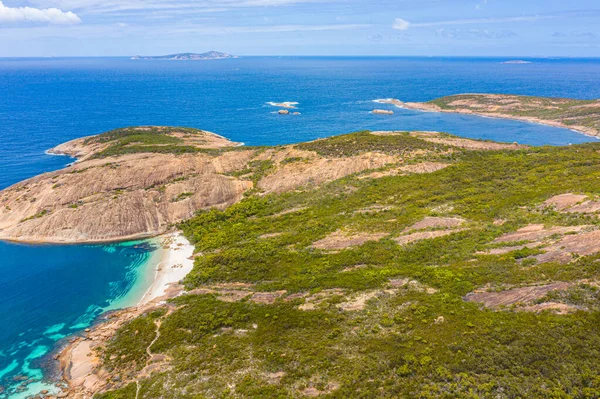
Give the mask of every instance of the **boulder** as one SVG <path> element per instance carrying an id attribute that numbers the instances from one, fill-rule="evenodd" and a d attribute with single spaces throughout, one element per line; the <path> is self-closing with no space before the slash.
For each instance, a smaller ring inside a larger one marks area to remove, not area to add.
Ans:
<path id="1" fill-rule="evenodd" d="M 384 115 L 393 115 L 394 113 L 394 111 L 388 110 L 376 109 L 372 111 L 373 114 Z"/>

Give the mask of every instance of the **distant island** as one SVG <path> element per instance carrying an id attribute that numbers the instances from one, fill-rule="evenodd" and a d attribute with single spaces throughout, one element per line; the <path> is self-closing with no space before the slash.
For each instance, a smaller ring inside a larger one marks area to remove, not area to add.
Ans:
<path id="1" fill-rule="evenodd" d="M 179 61 L 182 60 L 187 61 L 208 60 L 212 60 L 233 59 L 240 58 L 237 56 L 226 53 L 214 51 L 209 51 L 201 54 L 195 53 L 180 53 L 168 55 L 160 56 L 141 56 L 137 55 L 131 58 L 133 60 L 175 60 Z"/>

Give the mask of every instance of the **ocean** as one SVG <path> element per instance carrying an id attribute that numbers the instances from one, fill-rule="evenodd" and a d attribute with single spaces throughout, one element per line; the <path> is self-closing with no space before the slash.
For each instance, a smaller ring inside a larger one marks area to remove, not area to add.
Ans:
<path id="1" fill-rule="evenodd" d="M 123 58 L 0 59 L 0 189 L 37 174 L 58 169 L 73 161 L 67 157 L 46 155 L 46 150 L 67 140 L 100 133 L 114 128 L 137 125 L 171 125 L 201 128 L 249 145 L 271 145 L 292 143 L 361 130 L 436 130 L 467 137 L 536 145 L 567 145 L 597 140 L 568 130 L 521 122 L 462 115 L 428 113 L 372 103 L 376 99 L 393 97 L 405 101 L 424 101 L 447 95 L 463 93 L 499 93 L 592 99 L 600 97 L 600 59 L 536 59 L 530 64 L 502 64 L 503 58 L 475 58 L 245 57 L 239 59 L 197 62 L 155 61 L 135 61 Z M 0 337 L 0 397 L 20 398 L 41 389 L 49 353 L 70 335 L 87 327 L 104 311 L 134 304 L 149 285 L 159 250 L 156 242 L 148 240 L 110 245 L 30 245 L 0 243 Z M 278 115 L 270 102 L 297 101 L 300 115 Z M 386 108 L 395 110 L 394 116 L 371 115 L 373 108 Z M 22 376 L 35 381 L 27 387 L 20 387 Z"/>

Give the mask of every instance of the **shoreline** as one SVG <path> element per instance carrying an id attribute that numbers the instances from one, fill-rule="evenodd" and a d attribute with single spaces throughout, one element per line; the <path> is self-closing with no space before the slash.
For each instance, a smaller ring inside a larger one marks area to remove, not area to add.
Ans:
<path id="1" fill-rule="evenodd" d="M 157 237 L 160 241 L 162 250 L 160 262 L 156 266 L 154 274 L 154 280 L 152 284 L 144 293 L 135 306 L 142 306 L 157 298 L 164 296 L 171 285 L 179 283 L 193 268 L 193 255 L 195 248 L 183 235 L 181 232 L 176 232 Z"/>
<path id="2" fill-rule="evenodd" d="M 110 376 L 101 366 L 102 362 L 95 350 L 113 336 L 116 331 L 127 322 L 140 315 L 164 304 L 167 300 L 180 295 L 184 290 L 180 282 L 193 268 L 193 254 L 196 248 L 179 231 L 157 237 L 160 247 L 160 261 L 152 267 L 154 278 L 152 283 L 133 306 L 109 311 L 100 316 L 93 326 L 80 333 L 70 337 L 67 345 L 57 350 L 54 359 L 58 361 L 56 374 L 62 376 L 62 381 L 68 385 L 68 389 L 62 390 L 65 398 L 89 399 L 96 393 L 103 390 L 110 382 Z"/>
<path id="3" fill-rule="evenodd" d="M 372 101 L 376 103 L 393 105 L 398 108 L 436 113 L 450 113 L 466 115 L 471 115 L 495 119 L 499 119 L 512 120 L 559 128 L 563 128 L 585 136 L 600 139 L 600 132 L 593 129 L 585 130 L 574 128 L 558 121 L 545 120 L 535 117 L 531 117 L 523 116 L 523 117 L 505 114 L 497 114 L 481 112 L 474 112 L 471 110 L 463 110 L 459 109 L 451 110 L 442 109 L 436 105 L 426 103 L 410 102 L 403 102 L 397 99 L 388 98 L 390 99 L 377 99 Z"/>
<path id="4" fill-rule="evenodd" d="M 173 234 L 168 232 L 163 232 L 161 233 L 144 233 L 125 236 L 122 236 L 118 238 L 111 239 L 89 240 L 81 239 L 70 241 L 35 240 L 19 240 L 0 237 L 0 242 L 12 243 L 15 244 L 38 245 L 52 245 L 65 246 L 88 245 L 116 244 L 125 242 L 142 240 L 155 239 L 159 239 L 166 235 Z"/>

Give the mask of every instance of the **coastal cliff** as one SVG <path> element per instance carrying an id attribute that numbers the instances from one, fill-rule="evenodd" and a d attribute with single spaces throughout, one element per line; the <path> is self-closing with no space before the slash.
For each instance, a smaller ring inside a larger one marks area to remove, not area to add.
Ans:
<path id="1" fill-rule="evenodd" d="M 2 191 L 0 195 L 0 239 L 19 241 L 67 243 L 108 241 L 152 236 L 166 232 L 171 224 L 190 217 L 199 209 L 210 207 L 224 207 L 238 201 L 246 190 L 252 188 L 252 183 L 226 175 L 244 166 L 251 156 L 251 152 L 241 151 L 210 154 L 201 151 L 216 151 L 235 148 L 236 144 L 213 134 L 196 130 L 145 128 L 135 128 L 77 140 L 57 146 L 51 151 L 78 157 L 79 161 L 63 170 L 44 174 L 25 181 Z M 111 155 L 110 151 L 117 151 L 119 155 Z"/>
<path id="2" fill-rule="evenodd" d="M 51 153 L 64 154 L 79 158 L 76 163 L 62 170 L 41 175 L 12 186 L 0 192 L 0 239 L 29 242 L 70 243 L 103 242 L 156 236 L 167 232 L 172 225 L 192 217 L 198 210 L 214 208 L 223 209 L 241 200 L 245 194 L 253 190 L 265 193 L 289 191 L 304 186 L 316 185 L 368 169 L 378 168 L 402 161 L 400 155 L 382 151 L 365 151 L 346 157 L 303 149 L 299 146 L 263 147 L 242 147 L 218 135 L 194 129 L 157 127 L 138 127 L 116 130 L 100 135 L 78 139 L 55 147 Z"/>
<path id="3" fill-rule="evenodd" d="M 376 100 L 376 102 L 391 104 L 402 108 L 413 109 L 431 112 L 445 112 L 480 115 L 499 118 L 512 119 L 571 129 L 590 136 L 600 136 L 600 100 L 582 100 L 497 94 L 462 94 L 440 98 L 423 103 L 411 102 L 405 102 L 395 99 L 388 99 Z"/>

